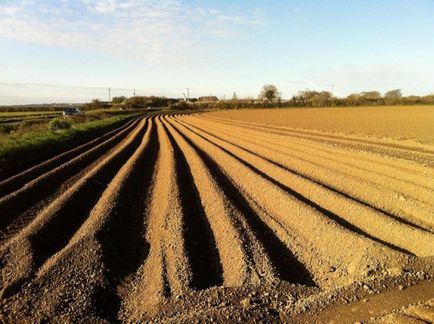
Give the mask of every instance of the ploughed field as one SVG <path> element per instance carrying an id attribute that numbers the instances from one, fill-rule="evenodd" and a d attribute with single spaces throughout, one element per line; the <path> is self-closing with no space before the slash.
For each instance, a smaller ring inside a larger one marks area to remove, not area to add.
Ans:
<path id="1" fill-rule="evenodd" d="M 0 182 L 0 283 L 1 295 L 0 314 L 2 321 L 121 321 L 155 320 L 179 322 L 198 319 L 224 321 L 266 320 L 313 321 L 333 320 L 395 322 L 399 319 L 428 320 L 433 318 L 434 192 L 434 146 L 426 141 L 348 134 L 339 129 L 298 127 L 260 122 L 260 112 L 280 122 L 279 111 L 244 111 L 197 114 L 165 114 L 136 118 L 117 129 Z"/>

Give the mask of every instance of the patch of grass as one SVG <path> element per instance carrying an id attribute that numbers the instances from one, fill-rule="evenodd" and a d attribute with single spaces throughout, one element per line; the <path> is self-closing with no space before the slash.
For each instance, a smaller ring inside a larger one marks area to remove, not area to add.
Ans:
<path id="1" fill-rule="evenodd" d="M 51 120 L 48 124 L 48 129 L 53 132 L 59 130 L 66 129 L 70 129 L 72 124 L 69 120 L 65 118 L 59 117 L 60 118 L 55 118 Z"/>
<path id="2" fill-rule="evenodd" d="M 2 163 L 6 162 L 16 155 L 27 152 L 37 152 L 37 150 L 43 148 L 66 141 L 72 140 L 75 138 L 88 132 L 108 127 L 112 125 L 133 117 L 134 115 L 128 114 L 130 115 L 121 115 L 79 123 L 73 123 L 72 119 L 66 121 L 60 118 L 55 122 L 57 126 L 53 127 L 46 127 L 47 124 L 43 124 L 44 128 L 43 130 L 39 129 L 35 130 L 29 129 L 18 129 L 8 134 L 0 135 L 0 159 Z M 57 127 L 59 123 L 67 123 L 71 126 L 68 128 Z"/>

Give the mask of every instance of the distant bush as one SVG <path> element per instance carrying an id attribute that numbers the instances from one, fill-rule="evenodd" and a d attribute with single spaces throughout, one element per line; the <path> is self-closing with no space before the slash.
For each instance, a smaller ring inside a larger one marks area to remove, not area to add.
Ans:
<path id="1" fill-rule="evenodd" d="M 177 102 L 177 100 L 175 99 L 171 99 L 163 97 L 151 96 L 135 96 L 126 99 L 126 100 L 122 101 L 126 108 L 132 109 L 136 108 L 157 107 L 166 107 Z"/>
<path id="2" fill-rule="evenodd" d="M 54 131 L 64 129 L 70 129 L 71 127 L 71 122 L 65 118 L 59 117 L 60 118 L 55 118 L 50 121 L 48 125 L 48 129 L 51 131 Z"/>
<path id="3" fill-rule="evenodd" d="M 111 104 L 119 104 L 123 103 L 126 99 L 126 97 L 124 96 L 118 96 L 116 97 L 117 96 L 113 97 L 111 102 L 113 103 Z"/>
<path id="4" fill-rule="evenodd" d="M 182 100 L 170 106 L 171 109 L 180 110 L 190 110 L 195 108 L 196 107 L 195 104 L 187 101 Z"/>

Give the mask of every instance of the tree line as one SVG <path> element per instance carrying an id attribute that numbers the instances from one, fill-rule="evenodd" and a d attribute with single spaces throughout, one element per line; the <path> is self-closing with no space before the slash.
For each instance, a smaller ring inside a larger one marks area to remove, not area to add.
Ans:
<path id="1" fill-rule="evenodd" d="M 396 89 L 390 90 L 383 94 L 378 91 L 367 91 L 359 93 L 354 93 L 342 98 L 334 96 L 328 91 L 307 90 L 299 91 L 289 100 L 282 99 L 281 93 L 275 85 L 269 84 L 263 86 L 257 98 L 245 98 L 241 99 L 234 93 L 231 99 L 225 99 L 214 101 L 205 101 L 194 98 L 188 100 L 149 96 L 137 96 L 128 98 L 124 97 L 114 97 L 112 103 L 116 105 L 121 105 L 127 108 L 166 107 L 178 110 L 189 109 L 231 109 L 254 108 L 273 108 L 296 107 L 333 107 L 356 106 L 406 105 L 413 105 L 434 104 L 434 94 L 423 96 L 403 96 L 401 89 Z"/>
<path id="2" fill-rule="evenodd" d="M 334 96 L 328 91 L 305 90 L 299 91 L 289 99 L 282 99 L 280 90 L 274 85 L 268 84 L 263 86 L 257 98 L 245 98 L 241 99 L 234 93 L 231 99 L 215 100 L 211 100 L 207 101 L 206 98 L 217 98 L 213 96 L 199 98 L 192 98 L 188 100 L 169 98 L 158 96 L 139 96 L 127 97 L 123 96 L 113 97 L 111 102 L 106 102 L 96 99 L 88 103 L 79 105 L 84 110 L 90 110 L 110 108 L 137 109 L 150 107 L 157 108 L 167 107 L 176 110 L 207 109 L 232 109 L 255 108 L 274 108 L 297 107 L 329 107 L 362 106 L 401 105 L 434 105 L 434 94 L 423 96 L 403 96 L 400 89 L 396 89 L 390 90 L 382 94 L 378 91 L 367 91 L 358 93 L 354 93 L 342 98 Z M 49 104 L 47 105 L 7 106 L 0 107 L 2 111 L 12 111 L 45 110 L 58 111 L 71 105 L 61 104 Z"/>
<path id="3" fill-rule="evenodd" d="M 297 92 L 291 99 L 287 100 L 282 99 L 281 94 L 276 86 L 270 84 L 264 85 L 257 99 L 250 98 L 242 99 L 238 99 L 235 93 L 231 100 L 222 100 L 212 103 L 200 103 L 200 108 L 230 109 L 249 108 L 263 108 L 296 107 L 333 107 L 356 106 L 370 106 L 393 105 L 430 105 L 434 104 L 434 94 L 423 96 L 403 96 L 400 89 L 389 90 L 382 95 L 379 91 L 368 91 L 357 93 L 353 93 L 343 98 L 333 96 L 331 92 L 327 91 L 305 90 Z"/>

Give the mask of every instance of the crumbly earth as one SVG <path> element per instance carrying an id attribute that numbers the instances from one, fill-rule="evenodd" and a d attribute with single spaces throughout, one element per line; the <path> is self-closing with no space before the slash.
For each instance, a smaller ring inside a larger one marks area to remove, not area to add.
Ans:
<path id="1" fill-rule="evenodd" d="M 281 127 L 288 127 L 298 129 L 315 130 L 321 132 L 328 132 L 349 135 L 363 135 L 365 139 L 371 137 L 379 139 L 392 139 L 402 142 L 412 142 L 416 144 L 434 144 L 434 133 L 431 126 L 434 122 L 434 106 L 382 106 L 380 107 L 304 108 L 277 109 L 273 110 L 261 109 L 217 111 L 209 114 L 209 116 L 221 117 L 244 122 L 252 122 Z"/>
<path id="2" fill-rule="evenodd" d="M 191 114 L 165 114 L 137 118 L 109 133 L 0 181 L 0 322 L 111 322 L 115 321 L 208 322 L 278 321 L 300 323 L 348 322 L 413 323 L 433 322 L 434 278 L 434 146 L 420 136 L 420 141 L 346 133 L 341 129 L 316 129 L 318 124 L 282 127 L 280 111 L 270 110 L 262 123 L 252 112 L 244 111 L 246 120 L 240 120 L 242 112 Z M 399 132 L 404 138 L 408 135 L 404 126 Z"/>

